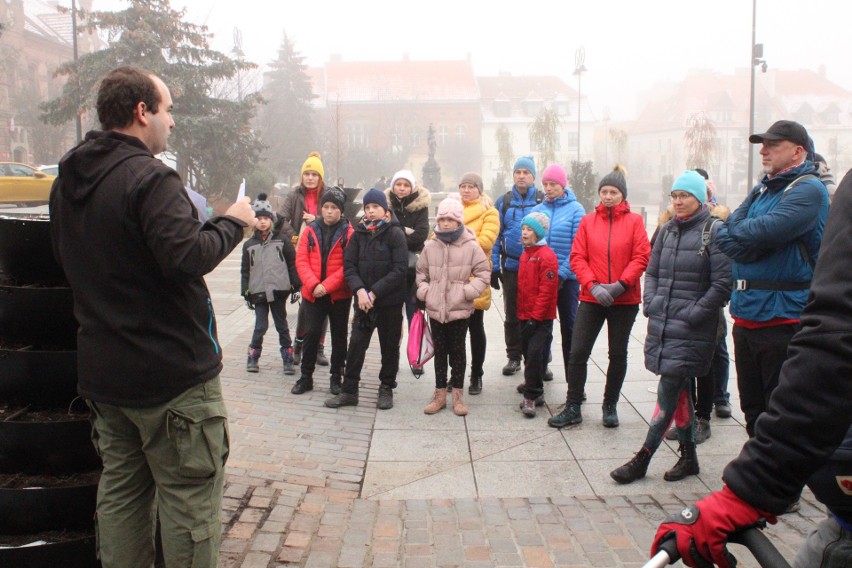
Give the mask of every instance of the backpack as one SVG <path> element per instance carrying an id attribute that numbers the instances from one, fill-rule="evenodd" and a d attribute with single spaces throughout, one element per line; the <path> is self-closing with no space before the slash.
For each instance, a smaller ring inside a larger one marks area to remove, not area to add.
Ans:
<path id="1" fill-rule="evenodd" d="M 512 196 L 512 190 L 510 190 L 503 196 L 503 200 L 501 204 L 500 217 L 501 225 L 511 202 Z M 544 197 L 544 193 L 540 190 L 536 188 L 535 197 L 535 204 L 538 205 L 543 201 Z"/>

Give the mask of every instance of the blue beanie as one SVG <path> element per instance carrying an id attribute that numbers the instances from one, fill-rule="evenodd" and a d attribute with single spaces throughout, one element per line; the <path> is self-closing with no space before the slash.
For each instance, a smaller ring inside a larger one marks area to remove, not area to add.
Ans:
<path id="1" fill-rule="evenodd" d="M 536 235 L 539 239 L 543 239 L 546 235 L 550 225 L 550 218 L 545 212 L 532 212 L 524 217 L 521 224 L 528 226 Z"/>
<path id="2" fill-rule="evenodd" d="M 513 172 L 521 168 L 529 170 L 532 174 L 534 179 L 536 176 L 536 168 L 534 160 L 531 155 L 528 155 L 519 157 L 515 163 L 513 168 Z"/>
<path id="3" fill-rule="evenodd" d="M 691 194 L 703 205 L 707 199 L 706 183 L 704 178 L 697 172 L 693 170 L 688 170 L 683 173 L 674 181 L 671 192 L 678 191 L 684 191 Z"/>
<path id="4" fill-rule="evenodd" d="M 376 204 L 383 208 L 384 210 L 388 211 L 388 206 L 385 193 L 384 191 L 374 188 L 373 188 L 365 193 L 362 201 L 365 208 L 369 204 Z"/>

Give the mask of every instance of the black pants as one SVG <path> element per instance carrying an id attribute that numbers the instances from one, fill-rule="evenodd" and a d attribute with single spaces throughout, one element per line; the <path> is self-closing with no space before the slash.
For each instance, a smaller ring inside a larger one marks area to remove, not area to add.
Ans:
<path id="1" fill-rule="evenodd" d="M 471 350 L 471 376 L 482 376 L 484 372 L 483 369 L 487 344 L 484 326 L 484 310 L 475 309 L 469 320 L 469 326 Z"/>
<path id="2" fill-rule="evenodd" d="M 295 338 L 300 341 L 304 341 L 307 333 L 308 326 L 312 324 L 307 319 L 305 307 L 306 304 L 310 304 L 312 303 L 306 300 L 302 300 L 297 311 L 297 318 Z M 328 329 L 329 320 L 327 318 L 323 318 L 321 324 L 322 324 L 321 331 L 319 338 L 319 345 L 325 345 L 325 336 Z"/>
<path id="3" fill-rule="evenodd" d="M 553 320 L 546 320 L 539 323 L 531 335 L 521 335 L 525 363 L 524 368 L 524 377 L 525 381 L 524 398 L 534 400 L 543 394 L 543 380 L 547 365 L 547 351 L 552 340 Z M 520 327 L 527 322 L 519 322 Z"/>
<path id="4" fill-rule="evenodd" d="M 778 383 L 781 368 L 787 356 L 787 347 L 792 337 L 799 329 L 799 324 L 789 324 L 756 329 L 749 329 L 735 325 L 733 331 L 738 388 L 740 395 L 740 405 L 746 420 L 746 429 L 750 438 L 754 436 L 755 423 L 759 415 L 766 411 L 771 394 Z"/>
<path id="5" fill-rule="evenodd" d="M 568 379 L 568 366 L 572 344 L 573 331 L 577 314 L 578 306 L 579 284 L 577 280 L 567 280 L 562 285 L 558 292 L 557 299 L 557 310 L 559 318 L 563 364 L 565 365 L 566 383 Z M 550 345 L 549 343 L 547 353 L 548 362 L 552 359 Z"/>
<path id="6" fill-rule="evenodd" d="M 269 327 L 269 313 L 271 312 L 274 324 L 279 337 L 280 352 L 283 358 L 292 344 L 287 321 L 286 306 L 288 300 L 289 292 L 283 298 L 275 300 L 271 302 L 259 302 L 255 304 L 255 328 L 253 332 L 249 348 L 261 350 L 262 348 L 264 336 Z"/>
<path id="7" fill-rule="evenodd" d="M 304 347 L 301 362 L 301 375 L 307 377 L 312 377 L 316 367 L 317 351 L 320 340 L 324 335 L 324 330 L 326 321 L 330 322 L 331 334 L 331 351 L 330 366 L 331 373 L 342 374 L 346 356 L 348 328 L 348 319 L 350 311 L 350 299 L 345 299 L 332 302 L 330 296 L 326 295 L 312 302 L 303 300 L 301 309 L 304 313 L 305 321 Z"/>
<path id="8" fill-rule="evenodd" d="M 508 359 L 513 360 L 520 361 L 522 357 L 522 348 L 519 327 L 519 323 L 517 317 L 517 286 L 518 273 L 504 270 L 502 273 L 502 288 L 504 304 L 504 334 Z"/>
<path id="9" fill-rule="evenodd" d="M 451 368 L 451 381 L 454 389 L 462 389 L 464 385 L 464 379 L 466 368 L 466 336 L 468 328 L 469 319 L 454 320 L 446 323 L 442 323 L 430 318 L 429 322 L 435 347 L 434 363 L 436 388 L 447 388 L 447 373 L 448 361 Z"/>
<path id="10" fill-rule="evenodd" d="M 577 314 L 567 369 L 568 381 L 568 403 L 581 404 L 587 378 L 587 366 L 592 349 L 604 323 L 607 323 L 609 358 L 603 403 L 616 404 L 620 397 L 620 392 L 626 376 L 629 337 L 639 309 L 639 305 L 613 305 L 606 308 L 596 302 L 580 302 Z"/>
<path id="11" fill-rule="evenodd" d="M 727 386 L 729 373 L 729 357 L 726 340 L 727 328 L 725 320 L 724 311 L 720 309 L 719 314 L 720 318 L 717 333 L 717 342 L 711 363 L 711 368 L 707 375 L 695 378 L 697 385 L 692 395 L 695 401 L 697 418 L 709 420 L 714 403 L 715 404 L 728 402 Z"/>
<path id="12" fill-rule="evenodd" d="M 383 307 L 375 307 L 365 314 L 354 302 L 354 313 L 349 345 L 346 356 L 344 380 L 342 387 L 343 392 L 357 394 L 366 352 L 369 347 L 374 330 L 378 330 L 381 353 L 381 366 L 379 378 L 382 385 L 395 388 L 399 364 L 402 327 L 402 304 Z"/>

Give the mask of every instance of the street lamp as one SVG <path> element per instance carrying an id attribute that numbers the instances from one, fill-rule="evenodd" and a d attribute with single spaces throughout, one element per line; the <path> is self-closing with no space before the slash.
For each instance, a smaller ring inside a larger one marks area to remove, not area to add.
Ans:
<path id="1" fill-rule="evenodd" d="M 76 66 L 78 60 L 78 49 L 77 26 L 77 13 L 76 0 L 72 0 L 72 10 L 71 14 L 72 18 L 72 38 L 73 60 Z M 82 142 L 82 130 L 81 115 L 79 99 L 80 88 L 79 75 L 79 69 L 77 69 L 75 74 L 77 85 L 77 93 L 78 99 L 75 111 L 75 119 L 76 139 L 77 143 Z"/>
<path id="2" fill-rule="evenodd" d="M 577 122 L 578 126 L 577 133 L 577 162 L 579 167 L 580 160 L 581 122 L 581 83 L 582 73 L 588 71 L 584 65 L 585 55 L 585 49 L 582 46 L 575 51 L 575 69 L 572 75 L 576 75 L 578 79 L 578 101 Z"/>
<path id="3" fill-rule="evenodd" d="M 763 56 L 763 44 L 756 44 L 756 4 L 757 0 L 753 0 L 752 39 L 752 47 L 750 69 L 750 98 L 749 121 L 749 129 L 746 136 L 747 138 L 755 131 L 754 126 L 755 100 L 755 67 L 760 66 L 763 73 L 767 72 L 767 63 Z M 748 153 L 747 182 L 746 191 L 749 191 L 753 183 L 754 151 L 751 145 L 747 143 Z"/>

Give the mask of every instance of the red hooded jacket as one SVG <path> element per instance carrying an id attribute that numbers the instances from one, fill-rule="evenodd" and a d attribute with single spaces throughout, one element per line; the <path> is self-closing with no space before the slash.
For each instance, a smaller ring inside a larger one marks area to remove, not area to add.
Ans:
<path id="1" fill-rule="evenodd" d="M 322 220 L 318 219 L 305 228 L 303 234 L 299 239 L 295 265 L 302 284 L 301 293 L 303 299 L 311 302 L 315 302 L 313 291 L 317 285 L 323 284 L 330 296 L 332 301 L 347 300 L 354 295 L 346 284 L 344 276 L 344 248 L 351 239 L 353 228 L 348 221 L 341 225 L 333 239 L 327 259 L 323 259 L 321 243 L 322 236 L 318 234 L 319 230 L 317 226 Z M 322 271 L 325 263 L 325 272 Z"/>
<path id="2" fill-rule="evenodd" d="M 649 261 L 651 248 L 642 217 L 630 211 L 629 203 L 623 202 L 611 208 L 599 204 L 593 212 L 584 216 L 575 237 L 570 256 L 570 265 L 581 286 L 579 301 L 598 303 L 590 291 L 593 285 L 599 283 L 607 284 L 620 281 L 626 285 L 626 291 L 615 299 L 614 305 L 638 305 L 641 301 L 640 278 L 645 271 Z"/>
<path id="3" fill-rule="evenodd" d="M 539 321 L 554 320 L 556 316 L 557 297 L 559 284 L 558 271 L 559 267 L 557 257 L 553 250 L 545 244 L 538 244 L 533 246 L 525 247 L 519 262 L 517 302 L 517 319 L 522 320 L 534 320 Z"/>

